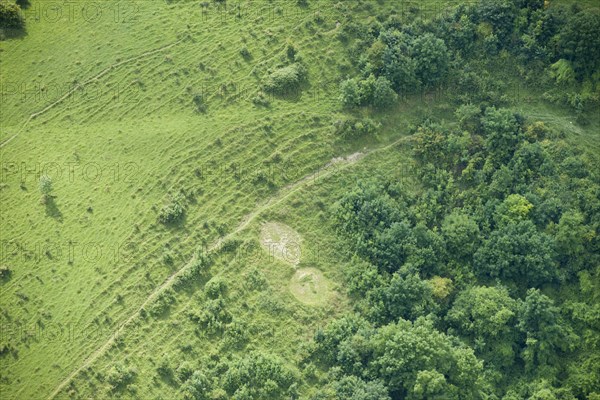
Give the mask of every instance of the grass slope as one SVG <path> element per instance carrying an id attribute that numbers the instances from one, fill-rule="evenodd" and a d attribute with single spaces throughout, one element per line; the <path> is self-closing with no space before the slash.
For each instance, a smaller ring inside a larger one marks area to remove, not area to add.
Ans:
<path id="1" fill-rule="evenodd" d="M 156 375 L 164 353 L 174 369 L 184 360 L 197 364 L 232 357 L 256 349 L 266 349 L 283 357 L 293 368 L 302 357 L 302 346 L 318 327 L 349 306 L 342 287 L 340 268 L 347 256 L 338 250 L 327 208 L 357 179 L 384 170 L 406 180 L 406 169 L 398 167 L 407 157 L 408 146 L 382 147 L 406 135 L 409 125 L 426 117 L 453 118 L 444 99 L 409 98 L 388 113 L 376 116 L 383 124 L 378 136 L 343 142 L 335 135 L 334 122 L 343 115 L 337 100 L 337 79 L 353 70 L 346 59 L 348 53 L 336 36 L 341 15 L 349 13 L 365 19 L 395 6 L 378 1 L 365 5 L 311 1 L 305 9 L 292 2 L 254 2 L 241 9 L 217 10 L 212 3 L 204 13 L 196 1 L 138 1 L 123 9 L 122 1 L 104 1 L 102 17 L 89 21 L 77 10 L 72 17 L 34 19 L 41 6 L 35 2 L 27 12 L 27 36 L 0 43 L 0 78 L 3 83 L 2 113 L 0 121 L 2 264 L 14 270 L 10 279 L 2 283 L 0 295 L 2 338 L 16 349 L 0 358 L 2 398 L 107 398 L 175 398 L 178 389 L 174 378 Z M 289 290 L 295 269 L 260 249 L 260 226 L 265 222 L 281 222 L 294 228 L 302 237 L 300 268 L 317 268 L 329 282 L 330 298 L 314 306 L 300 303 Z M 168 280 L 189 262 L 199 247 L 205 249 L 230 233 L 250 254 L 214 250 L 215 260 L 208 274 L 192 288 L 174 291 L 172 304 L 154 316 L 140 317 L 138 311 L 149 298 L 148 310 Z M 252 103 L 269 71 L 289 62 L 286 47 L 292 41 L 308 70 L 308 81 L 297 96 L 271 97 L 267 107 Z M 226 309 L 231 318 L 220 335 L 191 321 L 188 312 L 204 310 L 211 300 L 204 287 L 209 278 L 226 281 Z M 597 151 L 597 119 L 586 127 L 571 126 L 568 116 L 544 105 L 526 104 L 536 117 L 556 123 Z M 180 191 L 186 195 L 185 219 L 172 227 L 157 223 L 158 211 Z M 105 378 L 116 363 L 137 369 L 137 378 L 127 391 L 112 391 Z M 53 178 L 55 201 L 39 205 L 38 178 L 47 172 Z M 342 163 L 322 170 L 333 157 L 383 147 L 355 163 Z M 306 371 L 304 393 L 319 379 Z M 195 97 L 206 109 L 199 113 Z"/>

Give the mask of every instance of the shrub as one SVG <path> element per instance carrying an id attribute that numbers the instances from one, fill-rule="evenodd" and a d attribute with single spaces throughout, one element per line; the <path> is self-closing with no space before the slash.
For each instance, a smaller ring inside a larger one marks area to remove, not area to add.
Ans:
<path id="1" fill-rule="evenodd" d="M 40 204 L 45 204 L 49 201 L 51 201 L 53 196 L 52 197 L 51 193 L 53 190 L 52 179 L 48 176 L 45 175 L 40 177 L 39 186 L 38 185 L 40 192 L 42 195 L 40 199 Z"/>
<path id="2" fill-rule="evenodd" d="M 4 0 L 0 0 L 0 29 L 20 29 L 24 28 L 24 20 L 21 14 L 21 9 L 18 5 L 8 1 Z"/>
<path id="3" fill-rule="evenodd" d="M 600 13 L 594 10 L 581 11 L 571 18 L 561 31 L 558 37 L 558 58 L 572 61 L 574 70 L 579 78 L 586 76 L 590 76 L 598 71 L 598 65 L 600 61 L 600 39 L 598 33 L 600 29 Z"/>
<path id="4" fill-rule="evenodd" d="M 112 390 L 115 390 L 123 388 L 130 384 L 135 378 L 137 374 L 136 370 L 132 368 L 127 368 L 122 365 L 118 364 L 112 366 L 108 373 L 107 380 L 111 386 Z"/>
<path id="5" fill-rule="evenodd" d="M 49 196 L 53 190 L 53 186 L 52 179 L 48 176 L 44 175 L 40 177 L 39 184 L 39 189 L 42 195 L 47 196 Z"/>
<path id="6" fill-rule="evenodd" d="M 165 205 L 161 210 L 158 217 L 159 221 L 164 224 L 171 224 L 179 221 L 183 216 L 185 212 L 185 209 L 183 205 L 183 196 L 179 195 L 173 198 L 170 204 Z"/>
<path id="7" fill-rule="evenodd" d="M 170 358 L 166 355 L 163 354 L 163 355 L 157 366 L 157 372 L 160 376 L 168 378 L 171 378 L 173 375 L 173 369 L 171 366 Z"/>
<path id="8" fill-rule="evenodd" d="M 243 46 L 240 50 L 240 52 L 241 56 L 245 59 L 249 59 L 251 56 L 251 55 L 247 47 L 245 46 Z"/>
<path id="9" fill-rule="evenodd" d="M 379 109 L 387 108 L 394 104 L 397 101 L 398 97 L 392 88 L 390 82 L 384 77 L 379 77 L 376 81 L 374 86 L 373 101 L 373 106 Z"/>
<path id="10" fill-rule="evenodd" d="M 266 94 L 262 91 L 258 91 L 255 97 L 252 98 L 252 102 L 256 105 L 259 106 L 268 107 L 270 103 L 270 102 Z"/>
<path id="11" fill-rule="evenodd" d="M 210 381 L 205 374 L 200 371 L 194 371 L 192 375 L 181 387 L 184 400 L 205 400 L 209 399 L 209 394 L 211 387 Z"/>
<path id="12" fill-rule="evenodd" d="M 211 299 L 215 299 L 222 296 L 227 291 L 227 285 L 224 279 L 220 277 L 213 278 L 206 284 L 205 289 L 206 293 Z"/>
<path id="13" fill-rule="evenodd" d="M 411 48 L 412 55 L 416 62 L 415 74 L 423 86 L 429 87 L 437 84 L 444 80 L 448 73 L 449 67 L 449 53 L 444 41 L 430 34 L 425 34 L 414 39 Z"/>
<path id="14" fill-rule="evenodd" d="M 250 290 L 255 290 L 260 291 L 265 290 L 268 286 L 268 282 L 262 272 L 256 269 L 253 269 L 246 274 L 244 278 L 245 286 Z"/>
<path id="15" fill-rule="evenodd" d="M 213 333 L 223 330 L 226 324 L 230 323 L 233 318 L 225 306 L 225 303 L 222 298 L 208 300 L 204 305 L 203 310 L 199 313 L 191 312 L 189 316 L 191 320 L 198 324 L 201 329 Z"/>
<path id="16" fill-rule="evenodd" d="M 193 102 L 196 108 L 196 112 L 202 113 L 206 112 L 207 106 L 204 96 L 201 94 L 195 94 L 193 98 Z"/>
<path id="17" fill-rule="evenodd" d="M 7 279 L 11 277 L 12 271 L 9 267 L 5 266 L 0 266 L 0 279 Z"/>
<path id="18" fill-rule="evenodd" d="M 340 100 L 344 107 L 352 108 L 360 105 L 360 97 L 359 88 L 357 83 L 355 79 L 347 79 L 341 83 L 340 88 Z"/>
<path id="19" fill-rule="evenodd" d="M 295 63 L 290 65 L 277 69 L 268 76 L 264 86 L 265 90 L 279 94 L 285 94 L 297 90 L 302 82 L 306 79 L 307 72 L 304 66 L 298 63 Z"/>
<path id="20" fill-rule="evenodd" d="M 555 63 L 550 65 L 550 76 L 555 79 L 558 84 L 563 84 L 567 85 L 571 84 L 575 82 L 575 72 L 572 67 L 572 65 L 569 61 L 564 59 L 560 59 Z"/>
<path id="21" fill-rule="evenodd" d="M 163 292 L 159 294 L 155 302 L 150 307 L 149 313 L 154 316 L 159 316 L 165 313 L 169 308 L 176 300 L 174 291 L 170 288 L 166 288 Z"/>
<path id="22" fill-rule="evenodd" d="M 289 40 L 286 46 L 286 56 L 287 56 L 289 60 L 294 61 L 297 53 L 297 49 L 295 45 L 291 42 Z"/>
<path id="23" fill-rule="evenodd" d="M 179 220 L 184 214 L 184 210 L 182 206 L 178 203 L 174 202 L 163 207 L 159 215 L 159 219 L 161 222 L 166 224 L 175 222 Z"/>
<path id="24" fill-rule="evenodd" d="M 242 320 L 235 320 L 227 326 L 223 338 L 223 345 L 226 347 L 232 347 L 230 348 L 240 347 L 244 344 L 249 340 L 249 328 L 247 323 Z"/>
<path id="25" fill-rule="evenodd" d="M 2 356 L 6 355 L 10 353 L 16 352 L 16 348 L 15 347 L 12 343 L 4 341 L 4 338 L 1 342 L 0 340 L 0 356 Z"/>
<path id="26" fill-rule="evenodd" d="M 225 389 L 235 398 L 261 399 L 270 398 L 283 398 L 285 392 L 293 382 L 294 378 L 292 374 L 279 359 L 267 354 L 255 352 L 247 355 L 245 358 L 232 363 L 224 378 Z"/>
<path id="27" fill-rule="evenodd" d="M 193 372 L 193 368 L 192 364 L 188 361 L 183 361 L 178 367 L 176 372 L 178 378 L 181 382 L 185 382 L 187 380 L 191 377 Z"/>
<path id="28" fill-rule="evenodd" d="M 353 138 L 375 133 L 378 128 L 379 128 L 380 124 L 376 123 L 370 118 L 361 119 L 353 118 L 349 118 L 336 121 L 334 124 L 335 129 L 337 134 L 345 138 Z"/>

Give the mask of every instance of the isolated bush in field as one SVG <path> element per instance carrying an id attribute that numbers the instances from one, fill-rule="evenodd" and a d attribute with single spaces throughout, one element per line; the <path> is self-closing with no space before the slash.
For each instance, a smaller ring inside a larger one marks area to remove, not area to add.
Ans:
<path id="1" fill-rule="evenodd" d="M 273 72 L 268 76 L 264 85 L 265 90 L 278 94 L 284 94 L 294 92 L 306 78 L 307 72 L 305 67 L 299 63 L 295 63 L 278 69 Z"/>
<path id="2" fill-rule="evenodd" d="M 251 56 L 250 52 L 246 46 L 243 46 L 240 50 L 240 52 L 241 56 L 245 59 L 249 59 Z"/>
<path id="3" fill-rule="evenodd" d="M 16 351 L 16 349 L 12 343 L 8 341 L 7 341 L 3 338 L 0 342 L 0 356 L 2 356 Z"/>
<path id="4" fill-rule="evenodd" d="M 183 216 L 185 212 L 184 204 L 184 199 L 182 195 L 178 195 L 173 198 L 170 203 L 164 206 L 161 210 L 158 217 L 159 221 L 165 224 L 171 224 L 176 222 L 180 220 Z"/>
<path id="5" fill-rule="evenodd" d="M 121 389 L 130 384 L 135 378 L 137 374 L 136 370 L 132 368 L 128 368 L 120 364 L 112 366 L 107 375 L 107 380 L 113 390 Z"/>
<path id="6" fill-rule="evenodd" d="M 5 266 L 1 266 L 0 269 L 0 279 L 6 279 L 10 277 L 12 273 L 12 271 L 9 267 Z"/>
<path id="7" fill-rule="evenodd" d="M 171 223 L 175 222 L 181 218 L 184 214 L 184 210 L 182 206 L 178 203 L 174 203 L 164 206 L 159 215 L 159 220 L 164 223 Z"/>
<path id="8" fill-rule="evenodd" d="M 242 320 L 234 320 L 226 327 L 223 337 L 223 346 L 231 348 L 238 348 L 243 346 L 249 339 L 249 328 L 247 323 Z"/>
<path id="9" fill-rule="evenodd" d="M 24 26 L 24 20 L 21 14 L 21 8 L 16 4 L 6 0 L 0 0 L 0 29 L 22 29 Z"/>
<path id="10" fill-rule="evenodd" d="M 201 94 L 195 94 L 193 97 L 193 102 L 196 108 L 196 112 L 202 113 L 206 112 L 207 106 L 206 101 L 203 95 Z"/>
<path id="11" fill-rule="evenodd" d="M 44 175 L 40 177 L 39 184 L 39 188 L 40 192 L 42 195 L 40 201 L 43 205 L 44 204 L 52 197 L 51 194 L 53 190 L 53 186 L 51 178 L 48 176 Z"/>
<path id="12" fill-rule="evenodd" d="M 287 56 L 289 60 L 294 61 L 297 53 L 297 49 L 295 45 L 290 41 L 289 40 L 286 46 L 286 56 Z"/>
<path id="13" fill-rule="evenodd" d="M 211 260 L 208 256 L 201 254 L 197 254 L 191 262 L 190 266 L 189 271 L 191 277 L 197 277 L 207 272 L 207 271 L 211 264 Z"/>
<path id="14" fill-rule="evenodd" d="M 48 176 L 44 175 L 40 177 L 39 184 L 39 189 L 41 193 L 41 194 L 46 196 L 50 195 L 53 190 L 53 186 L 52 179 Z"/>
<path id="15" fill-rule="evenodd" d="M 186 268 L 182 274 L 178 277 L 174 284 L 175 289 L 179 290 L 180 288 L 188 285 L 198 280 L 204 276 L 207 272 L 210 266 L 211 262 L 210 258 L 202 253 L 197 253 L 194 257 L 190 262 L 189 268 Z"/>

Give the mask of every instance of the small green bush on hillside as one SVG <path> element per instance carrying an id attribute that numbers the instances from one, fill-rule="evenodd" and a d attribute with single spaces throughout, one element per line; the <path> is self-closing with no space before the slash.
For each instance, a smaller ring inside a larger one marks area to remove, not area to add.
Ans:
<path id="1" fill-rule="evenodd" d="M 193 97 L 193 102 L 198 113 L 202 113 L 206 112 L 207 106 L 205 97 L 201 94 L 195 94 Z"/>
<path id="2" fill-rule="evenodd" d="M 137 375 L 137 371 L 134 369 L 126 367 L 120 364 L 116 364 L 109 371 L 107 377 L 107 381 L 111 386 L 112 390 L 117 390 L 122 389 L 128 385 L 133 382 L 133 381 Z"/>
<path id="3" fill-rule="evenodd" d="M 268 76 L 264 85 L 265 90 L 282 95 L 288 94 L 297 91 L 301 83 L 305 81 L 307 74 L 306 68 L 303 65 L 296 63 L 278 69 L 274 71 Z"/>
<path id="4" fill-rule="evenodd" d="M 227 290 L 227 286 L 226 282 L 223 278 L 219 277 L 212 278 L 206 285 L 205 288 L 206 293 L 211 299 L 215 299 L 222 296 Z"/>
<path id="5" fill-rule="evenodd" d="M 24 28 L 24 20 L 21 13 L 21 8 L 17 4 L 10 2 L 6 0 L 0 0 L 0 29 L 20 29 Z"/>
<path id="6" fill-rule="evenodd" d="M 229 368 L 224 377 L 224 385 L 228 393 L 235 398 L 244 399 L 284 398 L 287 390 L 293 382 L 294 378 L 292 374 L 279 359 L 271 355 L 255 352 L 242 359 L 231 363 Z"/>
<path id="7" fill-rule="evenodd" d="M 337 120 L 334 124 L 334 127 L 337 134 L 344 138 L 352 138 L 361 137 L 367 135 L 371 135 L 375 133 L 380 126 L 380 124 L 376 122 L 369 118 L 361 119 L 351 118 Z"/>
<path id="8" fill-rule="evenodd" d="M 9 267 L 5 266 L 0 266 L 0 280 L 7 279 L 11 277 L 12 271 Z"/>
<path id="9" fill-rule="evenodd" d="M 45 204 L 50 200 L 52 199 L 52 195 L 51 194 L 53 190 L 53 186 L 52 179 L 48 176 L 44 175 L 40 177 L 40 178 L 38 186 L 40 192 L 42 196 L 41 195 L 40 203 Z"/>
<path id="10" fill-rule="evenodd" d="M 183 196 L 179 195 L 174 197 L 171 202 L 163 207 L 160 212 L 158 218 L 161 223 L 166 224 L 172 224 L 177 222 L 181 220 L 185 212 L 185 208 L 183 202 Z"/>
<path id="11" fill-rule="evenodd" d="M 194 371 L 190 378 L 183 384 L 181 388 L 183 400 L 206 400 L 210 398 L 209 393 L 211 389 L 211 385 L 210 381 L 202 371 Z"/>

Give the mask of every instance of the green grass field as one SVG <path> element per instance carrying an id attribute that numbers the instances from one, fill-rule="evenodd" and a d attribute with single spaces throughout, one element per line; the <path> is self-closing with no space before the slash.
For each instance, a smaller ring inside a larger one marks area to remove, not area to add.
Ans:
<path id="1" fill-rule="evenodd" d="M 26 11 L 27 35 L 0 42 L 0 77 L 3 91 L 0 122 L 2 265 L 13 271 L 0 285 L 2 340 L 14 347 L 0 358 L 0 397 L 4 399 L 179 398 L 177 379 L 155 372 L 162 361 L 176 368 L 185 360 L 196 368 L 204 364 L 215 364 L 255 350 L 267 350 L 281 357 L 302 379 L 301 394 L 308 396 L 318 384 L 320 377 L 298 367 L 314 331 L 350 307 L 342 282 L 341 266 L 349 260 L 335 235 L 329 208 L 356 180 L 386 171 L 400 179 L 411 180 L 405 168 L 396 168 L 410 158 L 410 141 L 404 140 L 413 125 L 428 116 L 452 121 L 452 109 L 445 97 L 428 99 L 412 95 L 387 112 L 363 111 L 383 124 L 377 135 L 348 141 L 336 136 L 334 122 L 351 114 L 339 107 L 338 81 L 356 69 L 347 61 L 347 50 L 337 36 L 344 13 L 367 19 L 395 8 L 392 2 L 311 2 L 304 8 L 293 2 L 248 1 L 240 8 L 219 9 L 211 2 L 207 9 L 195 1 L 101 1 L 82 11 L 81 3 L 34 1 Z M 570 139 L 598 154 L 599 116 L 591 114 L 588 126 L 577 125 L 567 110 L 544 102 L 514 100 L 513 106 L 564 131 Z M 266 105 L 253 103 L 268 72 L 286 64 L 288 43 L 293 43 L 309 74 L 299 93 L 269 97 Z M 274 256 L 261 245 L 261 229 L 268 223 L 284 224 L 297 233 L 289 243 L 298 261 Z M 219 328 L 203 328 L 189 316 L 215 305 L 205 287 L 224 281 L 225 314 Z M 180 287 L 176 283 L 199 252 L 213 256 L 211 267 L 192 286 Z M 185 198 L 185 217 L 173 226 L 158 223 L 159 211 L 180 192 Z M 112 391 L 105 379 L 116 364 L 137 370 L 135 382 L 122 391 Z M 52 176 L 54 198 L 42 205 L 38 185 L 40 175 Z"/>

